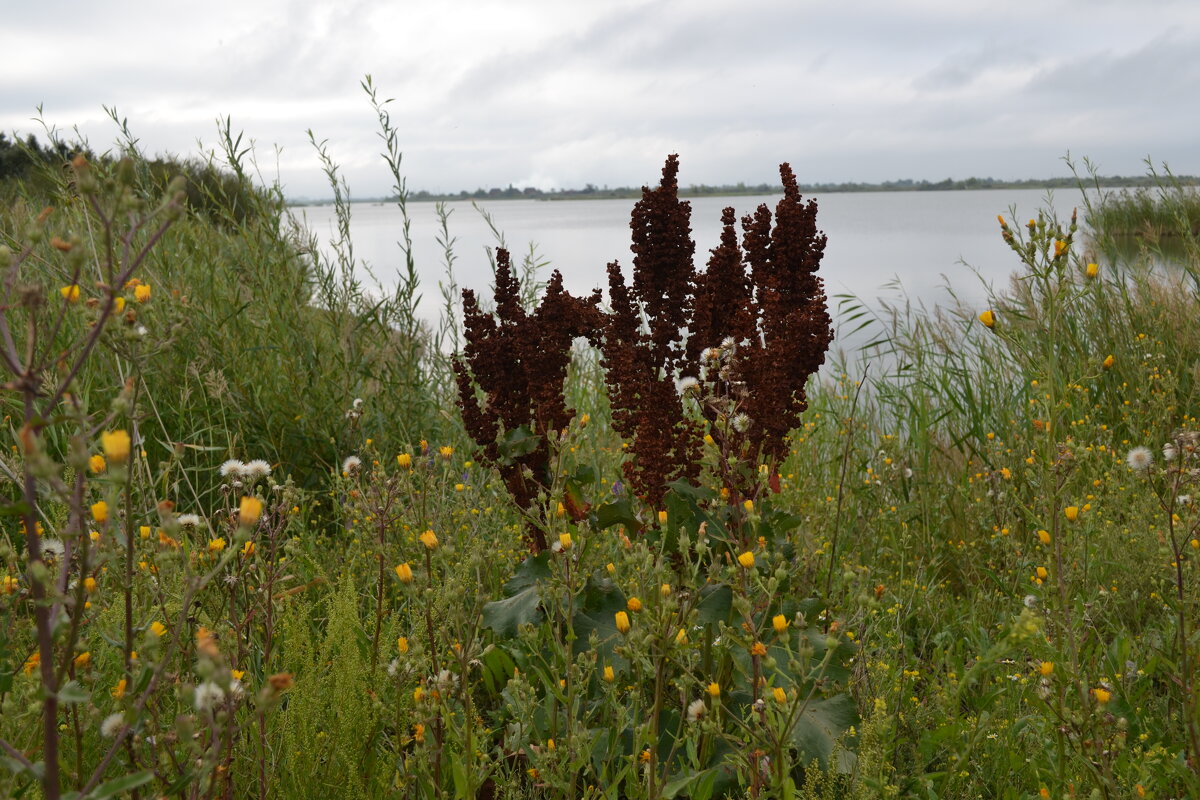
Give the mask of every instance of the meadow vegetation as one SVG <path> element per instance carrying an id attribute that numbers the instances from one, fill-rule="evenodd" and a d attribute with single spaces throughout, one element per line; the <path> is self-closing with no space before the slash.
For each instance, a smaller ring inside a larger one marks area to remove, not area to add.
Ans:
<path id="1" fill-rule="evenodd" d="M 1104 197 L 1072 219 L 999 217 L 997 232 L 1012 248 L 1015 277 L 982 307 L 836 304 L 835 324 L 871 334 L 862 352 L 822 364 L 830 321 L 817 270 L 823 245 L 816 206 L 793 192 L 742 219 L 696 220 L 678 199 L 674 160 L 634 209 L 632 280 L 614 263 L 607 298 L 575 298 L 496 257 L 494 287 L 470 287 L 462 318 L 453 292 L 438 330 L 417 323 L 418 287 L 410 255 L 394 291 L 367 284 L 354 258 L 343 184 L 319 141 L 342 223 L 328 251 L 290 221 L 279 190 L 258 182 L 247 153 L 225 125 L 219 181 L 206 186 L 151 168 L 125 134 L 114 157 L 75 156 L 9 188 L 0 216 L 0 359 L 5 370 L 0 625 L 0 792 L 25 797 L 828 798 L 1180 798 L 1200 794 L 1197 601 L 1200 518 L 1198 240 L 1185 225 L 1169 254 L 1152 238 L 1130 250 Z M 387 107 L 372 95 L 401 212 L 408 200 Z M 725 236 L 697 273 L 689 226 L 721 224 Z"/>

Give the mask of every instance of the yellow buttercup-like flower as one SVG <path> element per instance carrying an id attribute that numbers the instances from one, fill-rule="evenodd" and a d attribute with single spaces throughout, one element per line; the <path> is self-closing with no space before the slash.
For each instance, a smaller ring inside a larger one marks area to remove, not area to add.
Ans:
<path id="1" fill-rule="evenodd" d="M 1069 506 L 1064 509 L 1064 514 L 1068 520 L 1073 522 L 1077 520 L 1079 516 L 1080 510 L 1077 506 Z"/>
<path id="2" fill-rule="evenodd" d="M 121 464 L 128 460 L 131 450 L 131 440 L 129 434 L 124 430 L 117 430 L 101 433 L 101 444 L 105 455 L 109 462 L 116 464 Z"/>
<path id="3" fill-rule="evenodd" d="M 1098 264 L 1094 263 L 1088 263 L 1086 266 L 1086 275 L 1089 279 L 1097 277 L 1099 269 Z"/>
<path id="4" fill-rule="evenodd" d="M 420 540 L 428 550 L 434 550 L 438 545 L 438 540 L 436 535 L 433 530 L 430 529 L 423 532 L 420 536 Z"/>
<path id="5" fill-rule="evenodd" d="M 397 464 L 403 469 L 411 469 L 412 465 L 412 458 L 410 454 L 406 453 L 403 453 L 397 456 Z"/>
<path id="6" fill-rule="evenodd" d="M 410 565 L 406 562 L 395 567 L 395 571 L 399 579 L 402 583 L 409 584 L 413 582 L 414 578 L 414 574 Z"/>
<path id="7" fill-rule="evenodd" d="M 134 286 L 134 296 L 138 303 L 145 303 L 151 298 L 151 285 L 144 283 Z"/>
<path id="8" fill-rule="evenodd" d="M 1044 545 L 1049 545 L 1051 542 L 1051 535 L 1047 530 L 1041 529 L 1037 531 L 1037 535 L 1040 542 Z"/>
<path id="9" fill-rule="evenodd" d="M 1098 704 L 1104 705 L 1111 701 L 1112 696 L 1111 692 L 1103 688 L 1095 688 L 1091 691 Z"/>
<path id="10" fill-rule="evenodd" d="M 103 455 L 98 454 L 94 454 L 88 460 L 89 469 L 92 473 L 97 474 L 104 472 L 107 466 L 107 463 Z"/>
<path id="11" fill-rule="evenodd" d="M 709 696 L 715 698 L 720 696 L 721 692 L 721 688 L 718 682 L 711 682 L 707 687 L 707 692 Z"/>
<path id="12" fill-rule="evenodd" d="M 77 303 L 80 297 L 80 287 L 75 284 L 63 287 L 59 290 L 62 297 L 69 303 Z"/>
<path id="13" fill-rule="evenodd" d="M 755 564 L 755 557 L 752 551 L 745 551 L 737 557 L 738 562 L 742 567 L 747 569 L 752 568 Z"/>
<path id="14" fill-rule="evenodd" d="M 562 550 L 570 550 L 573 546 L 573 540 L 571 534 L 568 532 L 559 533 L 559 543 Z"/>
<path id="15" fill-rule="evenodd" d="M 994 312 L 989 309 L 981 313 L 978 318 L 986 327 L 991 328 L 994 326 L 996 320 Z"/>
<path id="16" fill-rule="evenodd" d="M 108 520 L 108 507 L 106 501 L 99 501 L 91 505 L 91 512 L 95 521 L 102 524 Z"/>
<path id="17" fill-rule="evenodd" d="M 789 624 L 787 618 L 782 614 L 777 614 L 772 619 L 772 626 L 776 633 L 781 634 L 787 630 Z"/>
<path id="18" fill-rule="evenodd" d="M 1110 354 L 1106 357 L 1102 363 L 1103 369 L 1111 369 L 1115 362 L 1114 356 Z"/>
<path id="19" fill-rule="evenodd" d="M 1054 668 L 1053 662 L 1043 661 L 1039 665 L 1038 670 L 1040 675 L 1044 677 L 1048 677 L 1053 674 Z"/>
<path id="20" fill-rule="evenodd" d="M 638 612 L 642 610 L 643 605 L 639 598 L 632 596 L 627 601 L 627 607 L 630 612 Z"/>
<path id="21" fill-rule="evenodd" d="M 772 692 L 773 698 L 777 703 L 782 704 L 786 702 L 787 698 L 785 690 L 781 687 L 774 687 Z"/>
<path id="22" fill-rule="evenodd" d="M 410 648 L 407 637 L 402 636 L 397 639 L 397 650 L 401 655 L 408 653 Z"/>
<path id="23" fill-rule="evenodd" d="M 602 676 L 604 681 L 610 683 L 615 682 L 615 675 L 613 667 L 606 665 L 603 669 Z"/>
<path id="24" fill-rule="evenodd" d="M 616 627 L 620 633 L 625 634 L 629 632 L 631 628 L 631 624 L 628 614 L 624 611 L 615 612 L 614 618 Z"/>
<path id="25" fill-rule="evenodd" d="M 263 511 L 263 503 L 259 498 L 252 496 L 246 496 L 241 499 L 239 507 L 239 523 L 244 526 L 252 526 L 257 523 L 261 516 Z"/>

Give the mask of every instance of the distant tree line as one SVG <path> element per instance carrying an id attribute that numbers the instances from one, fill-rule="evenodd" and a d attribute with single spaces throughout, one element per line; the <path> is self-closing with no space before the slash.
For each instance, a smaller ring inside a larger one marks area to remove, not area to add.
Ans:
<path id="1" fill-rule="evenodd" d="M 904 179 L 877 183 L 857 182 L 839 182 L 800 184 L 801 191 L 808 194 L 854 192 L 939 191 L 1000 189 L 1075 188 L 1079 186 L 1079 179 L 1071 177 L 1013 180 L 972 177 L 961 181 L 949 178 L 939 181 Z M 556 200 L 587 199 L 628 199 L 641 197 L 641 187 L 598 187 L 588 182 L 583 189 L 564 189 L 542 190 L 534 187 L 478 188 L 472 192 L 438 193 L 422 190 L 409 193 L 409 201 L 435 201 L 521 199 Z M 782 186 L 765 183 L 749 184 L 740 182 L 735 184 L 711 185 L 701 184 L 679 189 L 679 197 L 758 195 L 783 194 Z M 1105 187 L 1148 187 L 1156 185 L 1153 176 L 1101 176 L 1096 179 Z M 1200 185 L 1200 178 L 1193 176 L 1174 176 L 1179 185 L 1189 186 Z"/>

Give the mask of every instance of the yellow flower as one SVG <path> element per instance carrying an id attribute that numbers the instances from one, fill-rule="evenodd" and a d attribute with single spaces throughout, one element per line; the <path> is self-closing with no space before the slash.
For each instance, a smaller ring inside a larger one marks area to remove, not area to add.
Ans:
<path id="1" fill-rule="evenodd" d="M 1036 575 L 1040 580 L 1044 580 L 1048 578 L 1048 573 L 1047 569 L 1043 566 L 1037 566 L 1036 569 Z"/>
<path id="2" fill-rule="evenodd" d="M 750 650 L 752 656 L 762 657 L 767 655 L 767 649 L 764 643 L 760 641 L 755 641 Z"/>
<path id="3" fill-rule="evenodd" d="M 615 565 L 611 562 L 606 564 L 606 571 L 610 574 L 615 574 L 616 569 Z"/>
<path id="4" fill-rule="evenodd" d="M 90 457 L 88 462 L 90 471 L 96 475 L 105 471 L 107 465 L 104 456 L 99 454 L 95 454 Z"/>
<path id="5" fill-rule="evenodd" d="M 439 453 L 444 460 L 450 460 L 454 452 L 453 447 L 447 445 L 439 447 Z"/>
<path id="6" fill-rule="evenodd" d="M 1041 529 L 1037 531 L 1038 540 L 1044 545 L 1049 545 L 1051 542 L 1051 535 L 1047 530 Z"/>
<path id="7" fill-rule="evenodd" d="M 753 553 L 749 551 L 745 551 L 738 556 L 737 560 L 742 567 L 747 569 L 752 568 L 755 564 L 755 557 Z"/>
<path id="8" fill-rule="evenodd" d="M 979 320 L 988 328 L 992 328 L 995 323 L 995 314 L 991 309 L 983 311 L 979 316 Z"/>
<path id="9" fill-rule="evenodd" d="M 783 614 L 777 614 L 772 619 L 772 626 L 777 634 L 782 634 L 787 630 L 789 622 Z"/>
<path id="10" fill-rule="evenodd" d="M 1048 788 L 1043 786 L 1039 790 L 1039 798 L 1042 800 L 1050 800 L 1051 794 Z"/>
<path id="11" fill-rule="evenodd" d="M 1064 509 L 1064 513 L 1068 521 L 1072 521 L 1073 522 L 1077 520 L 1080 512 L 1080 509 L 1076 506 L 1069 506 Z"/>
<path id="12" fill-rule="evenodd" d="M 748 499 L 743 502 L 744 509 L 748 513 L 753 513 L 754 509 L 754 504 L 752 499 Z"/>
<path id="13" fill-rule="evenodd" d="M 124 312 L 126 304 L 125 298 L 119 296 L 114 299 L 114 308 L 115 312 L 119 314 Z"/>
<path id="14" fill-rule="evenodd" d="M 1053 662 L 1043 661 L 1039 665 L 1038 670 L 1040 675 L 1044 677 L 1049 677 L 1054 672 L 1054 666 Z"/>
<path id="15" fill-rule="evenodd" d="M 76 668 L 81 669 L 86 668 L 90 665 L 91 659 L 90 651 L 85 651 L 74 657 L 74 664 Z"/>
<path id="16" fill-rule="evenodd" d="M 416 722 L 413 727 L 413 740 L 418 743 L 423 743 L 425 739 L 425 725 Z"/>
<path id="17" fill-rule="evenodd" d="M 145 539 L 149 539 L 151 534 L 151 527 L 144 525 L 139 527 L 139 532 L 140 538 Z"/>
<path id="18" fill-rule="evenodd" d="M 252 496 L 246 496 L 241 499 L 239 507 L 239 523 L 244 526 L 249 527 L 255 525 L 259 520 L 262 514 L 263 508 L 263 503 L 259 498 Z"/>
<path id="19" fill-rule="evenodd" d="M 117 430 L 109 432 L 102 432 L 101 437 L 101 444 L 108 461 L 117 464 L 124 463 L 129 457 L 131 449 L 131 440 L 129 434 L 124 430 Z"/>
<path id="20" fill-rule="evenodd" d="M 75 284 L 62 287 L 59 290 L 62 297 L 69 303 L 74 303 L 78 302 L 80 295 L 80 287 Z"/>
<path id="21" fill-rule="evenodd" d="M 27 658 L 22 667 L 24 674 L 31 675 L 40 665 L 40 652 L 34 652 Z"/>
<path id="22" fill-rule="evenodd" d="M 418 686 L 413 692 L 412 696 L 415 703 L 420 703 L 425 696 L 425 692 L 423 687 Z"/>
<path id="23" fill-rule="evenodd" d="M 407 654 L 410 648 L 407 637 L 402 636 L 397 639 L 397 649 L 400 654 Z"/>
<path id="24" fill-rule="evenodd" d="M 1107 704 L 1112 698 L 1111 692 L 1103 688 L 1098 687 L 1092 690 L 1093 695 L 1098 704 L 1103 705 Z"/>
<path id="25" fill-rule="evenodd" d="M 91 509 L 92 515 L 96 522 L 102 524 L 106 522 L 108 518 L 108 507 L 106 501 L 99 501 L 91 505 Z"/>
<path id="26" fill-rule="evenodd" d="M 786 702 L 787 698 L 785 690 L 781 687 L 774 687 L 772 692 L 773 698 L 776 702 L 782 704 Z"/>
<path id="27" fill-rule="evenodd" d="M 1094 263 L 1088 263 L 1086 266 L 1086 275 L 1089 279 L 1097 277 L 1098 273 L 1098 264 Z"/>
<path id="28" fill-rule="evenodd" d="M 665 510 L 660 510 L 657 514 L 658 521 L 660 525 L 666 525 L 668 521 L 668 512 Z"/>
<path id="29" fill-rule="evenodd" d="M 395 571 L 400 581 L 406 584 L 412 583 L 414 579 L 414 573 L 409 564 L 406 562 L 395 567 Z"/>
<path id="30" fill-rule="evenodd" d="M 19 589 L 19 579 L 8 575 L 5 575 L 2 582 L 0 582 L 0 591 L 4 594 L 11 594 L 16 593 Z"/>
<path id="31" fill-rule="evenodd" d="M 623 634 L 628 633 L 631 628 L 630 621 L 628 615 L 625 611 L 620 611 L 615 613 L 614 617 L 615 621 L 615 625 L 619 632 Z"/>
<path id="32" fill-rule="evenodd" d="M 671 595 L 672 590 L 672 586 L 668 583 L 663 583 L 660 587 L 660 595 L 665 598 Z"/>
<path id="33" fill-rule="evenodd" d="M 149 627 L 150 631 L 156 636 L 161 637 L 168 631 L 165 625 L 159 621 L 153 621 Z"/>
<path id="34" fill-rule="evenodd" d="M 559 533 L 559 543 L 563 551 L 570 550 L 573 545 L 572 535 L 568 532 Z"/>
<path id="35" fill-rule="evenodd" d="M 613 667 L 609 665 L 607 665 L 603 668 L 602 677 L 605 682 L 611 683 L 615 681 L 615 675 Z"/>
<path id="36" fill-rule="evenodd" d="M 207 547 L 208 551 L 211 553 L 218 553 L 224 550 L 226 546 L 226 541 L 222 536 L 209 541 Z"/>
<path id="37" fill-rule="evenodd" d="M 125 696 L 127 684 L 127 679 L 121 678 L 111 691 L 112 697 L 119 700 Z"/>
<path id="38" fill-rule="evenodd" d="M 639 598 L 632 596 L 627 601 L 627 607 L 630 612 L 638 612 L 642 609 L 643 605 Z"/>
<path id="39" fill-rule="evenodd" d="M 241 553 L 243 557 L 249 557 L 253 555 L 256 548 L 254 542 L 248 541 L 244 543 Z"/>
<path id="40" fill-rule="evenodd" d="M 138 303 L 145 303 L 151 298 L 151 286 L 143 282 L 134 288 L 134 296 Z"/>
<path id="41" fill-rule="evenodd" d="M 438 546 L 438 540 L 436 535 L 433 530 L 429 529 L 421 534 L 419 538 L 427 549 L 432 550 Z"/>
<path id="42" fill-rule="evenodd" d="M 97 588 L 97 582 L 94 577 L 88 576 L 84 581 L 84 587 L 86 592 L 90 593 L 94 593 Z"/>
<path id="43" fill-rule="evenodd" d="M 675 637 L 675 641 L 676 645 L 681 646 L 685 646 L 688 642 L 688 638 L 687 633 L 685 629 L 680 629 L 677 633 Z"/>
<path id="44" fill-rule="evenodd" d="M 1056 240 L 1054 244 L 1054 258 L 1060 258 L 1067 248 L 1067 243 L 1062 240 Z"/>
<path id="45" fill-rule="evenodd" d="M 412 458 L 410 454 L 406 453 L 403 453 L 397 456 L 397 464 L 403 469 L 411 469 L 412 463 Z"/>
<path id="46" fill-rule="evenodd" d="M 715 698 L 719 697 L 721 693 L 721 689 L 719 683 L 715 682 L 711 682 L 707 687 L 707 692 L 711 697 Z"/>

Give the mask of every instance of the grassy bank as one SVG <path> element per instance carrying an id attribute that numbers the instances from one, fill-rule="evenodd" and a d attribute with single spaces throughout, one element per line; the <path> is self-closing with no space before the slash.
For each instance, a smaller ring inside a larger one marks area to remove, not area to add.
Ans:
<path id="1" fill-rule="evenodd" d="M 644 457 L 609 403 L 613 352 L 577 348 L 560 394 L 571 411 L 565 425 L 507 429 L 491 451 L 467 437 L 442 344 L 463 337 L 450 319 L 436 332 L 414 322 L 415 281 L 385 296 L 360 282 L 345 218 L 333 261 L 288 222 L 277 192 L 253 191 L 254 214 L 196 207 L 137 160 L 53 170 L 0 211 L 7 282 L 0 334 L 11 381 L 3 396 L 12 446 L 0 458 L 6 500 L 0 597 L 0 788 L 12 796 L 345 797 L 543 798 L 778 797 L 1186 797 L 1200 792 L 1197 702 L 1198 476 L 1196 235 L 1185 228 L 1167 271 L 1146 268 L 1163 253 L 1128 254 L 1107 204 L 1084 210 L 1090 229 L 1048 216 L 998 222 L 1019 276 L 982 307 L 843 309 L 847 326 L 867 320 L 874 344 L 808 387 L 809 406 L 780 458 L 735 453 L 737 406 L 707 418 L 708 389 L 685 404 L 700 435 L 694 480 L 675 483 L 652 505 L 632 491 L 622 463 Z M 378 107 L 401 203 L 407 202 L 385 107 Z M 507 321 L 533 313 L 537 296 L 517 289 L 525 304 L 497 304 Z M 248 182 L 234 137 L 226 137 L 228 174 Z M 549 470 L 523 472 L 522 460 L 544 446 Z M 534 557 L 527 552 L 530 529 L 555 546 Z M 539 484 L 520 504 L 510 494 L 520 477 Z M 506 400 L 481 389 L 478 410 Z"/>

